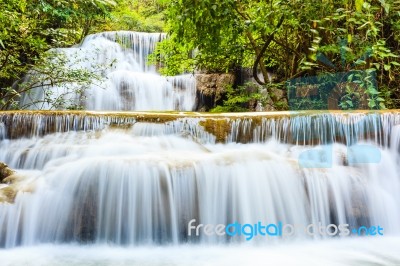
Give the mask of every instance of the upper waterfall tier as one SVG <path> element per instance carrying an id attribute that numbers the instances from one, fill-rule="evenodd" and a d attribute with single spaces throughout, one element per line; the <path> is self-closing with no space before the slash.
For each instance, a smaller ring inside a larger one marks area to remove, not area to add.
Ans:
<path id="1" fill-rule="evenodd" d="M 46 110 L 51 109 L 69 109 L 78 107 L 88 110 L 138 110 L 142 111 L 161 110 L 177 110 L 192 111 L 195 105 L 196 87 L 194 75 L 183 75 L 172 77 L 165 77 L 158 75 L 156 66 L 148 64 L 148 56 L 154 51 L 156 44 L 167 37 L 164 33 L 147 33 L 123 31 L 116 32 L 105 32 L 87 36 L 81 44 L 76 47 L 58 49 L 54 51 L 68 59 L 65 67 L 71 70 L 82 70 L 97 74 L 101 73 L 100 80 L 94 79 L 92 84 L 87 88 L 74 83 L 66 83 L 54 85 L 49 81 L 43 82 L 42 86 L 22 95 L 21 108 Z M 27 79 L 33 78 L 28 76 Z"/>
<path id="2" fill-rule="evenodd" d="M 157 43 L 165 39 L 167 34 L 163 33 L 146 33 L 142 32 L 122 31 L 111 31 L 109 32 L 105 32 L 94 34 L 89 35 L 82 41 L 81 47 L 89 47 L 98 43 L 99 43 L 105 39 L 112 42 L 117 43 L 124 51 L 132 56 L 135 62 L 135 67 L 142 72 L 156 72 L 156 66 L 148 64 L 147 57 L 155 50 Z"/>

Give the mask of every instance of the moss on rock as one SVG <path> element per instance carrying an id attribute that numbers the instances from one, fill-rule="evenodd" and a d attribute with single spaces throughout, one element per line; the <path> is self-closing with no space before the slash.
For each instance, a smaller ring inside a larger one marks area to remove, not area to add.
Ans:
<path id="1" fill-rule="evenodd" d="M 199 122 L 200 126 L 202 126 L 206 132 L 207 132 L 215 136 L 218 143 L 226 143 L 228 137 L 231 132 L 231 120 L 222 118 L 220 119 L 206 119 L 202 121 Z"/>
<path id="2" fill-rule="evenodd" d="M 3 180 L 12 175 L 15 174 L 15 171 L 8 167 L 8 165 L 4 163 L 0 162 L 0 183 L 4 182 L 3 181 Z"/>
<path id="3" fill-rule="evenodd" d="M 3 202 L 14 203 L 14 202 L 17 192 L 13 187 L 9 186 L 8 186 L 1 189 L 0 190 L 0 203 Z"/>

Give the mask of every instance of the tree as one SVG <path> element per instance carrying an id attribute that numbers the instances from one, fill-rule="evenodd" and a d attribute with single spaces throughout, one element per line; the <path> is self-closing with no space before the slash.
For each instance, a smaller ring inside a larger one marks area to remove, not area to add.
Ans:
<path id="1" fill-rule="evenodd" d="M 165 16 L 164 12 L 169 0 L 117 0 L 117 6 L 115 7 L 107 18 L 105 23 L 99 24 L 94 28 L 98 31 L 106 31 L 125 30 L 147 32 L 163 32 L 165 25 Z"/>
<path id="2" fill-rule="evenodd" d="M 390 92 L 387 88 L 395 82 L 395 76 L 399 75 L 400 58 L 398 52 L 399 42 L 394 39 L 395 34 L 400 18 L 400 1 L 368 1 L 359 0 L 355 1 L 345 1 L 341 6 L 322 18 L 313 20 L 314 26 L 312 30 L 313 40 L 310 50 L 312 51 L 304 68 L 324 73 L 344 72 L 352 71 L 359 74 L 349 75 L 347 82 L 359 83 L 368 98 L 368 107 L 373 109 L 380 108 L 386 108 L 385 101 L 390 105 Z M 342 95 L 343 99 L 348 99 L 340 104 L 346 109 L 354 107 L 350 98 L 357 94 L 354 89 L 348 88 L 347 92 Z M 371 86 L 371 80 L 377 78 L 377 85 Z M 358 99 L 364 95 L 358 95 Z M 367 73 L 366 76 L 360 73 Z"/>
<path id="3" fill-rule="evenodd" d="M 85 35 L 89 32 L 94 22 L 106 17 L 116 2 L 109 0 L 36 0 L 29 1 L 25 0 L 0 0 L 0 7 L 0 108 L 3 109 L 14 105 L 16 97 L 21 91 L 26 89 L 19 86 L 13 86 L 15 82 L 21 80 L 25 74 L 37 64 L 42 64 L 43 60 L 46 56 L 46 51 L 52 48 L 69 46 L 79 41 Z"/>
<path id="4" fill-rule="evenodd" d="M 6 91 L 4 99 L 1 103 L 2 109 L 43 109 L 47 110 L 56 109 L 66 109 L 75 110 L 83 108 L 86 98 L 86 90 L 91 87 L 95 86 L 101 89 L 103 78 L 101 74 L 111 66 L 107 65 L 99 65 L 91 63 L 96 59 L 83 55 L 77 51 L 73 53 L 66 53 L 61 49 L 53 49 L 46 52 L 29 71 L 25 77 L 11 88 Z M 84 67 L 90 63 L 90 68 Z"/>
<path id="5" fill-rule="evenodd" d="M 380 71 L 378 79 L 381 84 L 391 86 L 390 90 L 395 89 L 394 80 L 398 73 L 398 55 L 394 51 L 398 51 L 399 43 L 397 31 L 399 26 L 398 0 L 360 1 L 362 0 L 320 1 L 288 0 L 284 1 L 276 0 L 264 1 L 246 0 L 242 1 L 230 0 L 206 0 L 202 1 L 190 0 L 172 0 L 167 10 L 167 27 L 170 38 L 159 45 L 155 60 L 161 61 L 164 65 L 163 74 L 175 74 L 184 71 L 204 70 L 210 72 L 224 72 L 231 71 L 239 66 L 253 68 L 253 75 L 257 82 L 265 86 L 277 109 L 284 108 L 275 92 L 280 89 L 286 92 L 286 81 L 294 78 L 333 72 L 348 69 L 369 49 L 374 52 L 366 65 L 359 64 L 354 69 L 367 69 L 371 66 Z M 272 83 L 268 83 L 268 70 L 276 73 L 276 80 Z M 332 67 L 323 64 L 319 59 L 321 54 L 336 67 Z M 343 46 L 347 51 L 345 67 L 338 66 L 342 63 Z M 340 40 L 351 40 L 348 46 L 343 44 Z M 257 72 L 261 72 L 263 79 L 258 78 Z"/>

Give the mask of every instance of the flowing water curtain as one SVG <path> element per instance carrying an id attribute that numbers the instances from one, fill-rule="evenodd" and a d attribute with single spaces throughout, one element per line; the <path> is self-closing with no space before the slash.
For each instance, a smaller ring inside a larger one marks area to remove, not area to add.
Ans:
<path id="1" fill-rule="evenodd" d="M 87 36 L 79 47 L 59 49 L 54 52 L 54 56 L 47 69 L 53 64 L 62 65 L 65 72 L 72 77 L 81 76 L 85 78 L 84 80 L 70 78 L 52 79 L 51 71 L 33 71 L 22 85 L 28 87 L 27 92 L 22 95 L 21 107 L 32 109 L 79 109 L 102 110 L 175 110 L 192 111 L 195 105 L 196 89 L 195 78 L 191 75 L 182 75 L 174 77 L 163 77 L 158 74 L 154 65 L 149 65 L 147 58 L 154 50 L 156 44 L 165 38 L 165 34 L 159 33 L 141 33 L 120 31 L 101 33 Z"/>
<path id="2" fill-rule="evenodd" d="M 15 179 L 8 187 L 9 203 L 0 203 L 0 214 L 1 245 L 7 247 L 39 243 L 68 242 L 72 241 L 102 243 L 109 242 L 124 245 L 156 244 L 197 242 L 204 243 L 224 243 L 228 241 L 246 241 L 245 237 L 213 236 L 188 234 L 188 223 L 195 218 L 197 224 L 262 223 L 313 224 L 348 224 L 352 228 L 375 226 L 379 225 L 385 229 L 385 234 L 396 234 L 400 215 L 395 203 L 400 200 L 397 191 L 400 187 L 397 175 L 398 148 L 387 149 L 389 141 L 379 142 L 385 138 L 397 139 L 395 126 L 400 121 L 398 113 L 388 113 L 379 115 L 379 136 L 358 135 L 357 131 L 345 131 L 345 136 L 351 140 L 355 134 L 361 142 L 372 138 L 374 145 L 381 145 L 382 160 L 380 164 L 348 165 L 345 145 L 339 143 L 340 139 L 334 140 L 332 167 L 325 169 L 299 167 L 298 155 L 313 147 L 299 141 L 295 146 L 291 136 L 296 134 L 302 136 L 311 129 L 306 125 L 322 129 L 316 138 L 323 140 L 328 132 L 322 130 L 326 126 L 340 130 L 345 122 L 354 118 L 339 114 L 320 115 L 318 119 L 307 115 L 297 118 L 288 118 L 291 125 L 275 120 L 276 129 L 266 126 L 263 135 L 288 137 L 260 143 L 215 145 L 215 140 L 203 138 L 204 144 L 181 133 L 184 128 L 167 121 L 164 126 L 152 123 L 138 123 L 125 117 L 118 118 L 102 117 L 86 120 L 86 126 L 80 122 L 64 118 L 36 116 L 32 123 L 44 127 L 34 132 L 50 129 L 71 130 L 67 133 L 51 134 L 39 138 L 21 139 L 0 142 L 2 153 L 0 158 L 28 178 Z M 230 134 L 243 130 L 249 134 L 262 133 L 247 122 L 246 130 L 237 122 L 230 130 Z M 319 234 L 311 236 L 299 231 L 295 237 L 302 239 L 328 237 Z M 98 132 L 75 132 L 76 129 L 91 128 L 99 128 Z M 375 115 L 363 120 L 372 126 L 377 124 Z M 269 242 L 277 238 L 258 238 L 254 241 Z M 20 121 L 27 123 L 29 117 L 21 115 Z M 192 134 L 197 132 L 186 127 L 187 133 Z M 108 123 L 113 127 L 108 129 L 103 127 Z M 194 119 L 193 126 L 202 122 Z M 60 123 L 55 128 L 51 123 Z M 335 121 L 342 118 L 341 124 Z M 70 127 L 75 124 L 81 127 Z"/>

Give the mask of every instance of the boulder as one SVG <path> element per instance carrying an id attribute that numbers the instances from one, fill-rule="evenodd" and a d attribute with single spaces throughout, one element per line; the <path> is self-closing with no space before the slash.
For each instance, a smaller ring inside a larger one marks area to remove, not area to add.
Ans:
<path id="1" fill-rule="evenodd" d="M 0 191 L 0 203 L 4 203 L 5 202 L 10 203 L 14 203 L 15 198 L 17 194 L 17 191 L 11 186 L 6 186 L 8 187 L 1 188 Z"/>
<path id="2" fill-rule="evenodd" d="M 211 74 L 195 74 L 196 82 L 196 88 L 197 104 L 196 111 L 208 111 L 213 108 L 219 103 L 222 104 L 222 97 L 225 92 L 227 86 L 233 86 L 235 81 L 235 75 L 230 73 L 215 73 Z"/>
<path id="3" fill-rule="evenodd" d="M 10 176 L 16 173 L 15 172 L 15 171 L 8 167 L 8 165 L 4 163 L 0 162 L 0 182 L 1 184 L 4 180 L 5 179 Z"/>

